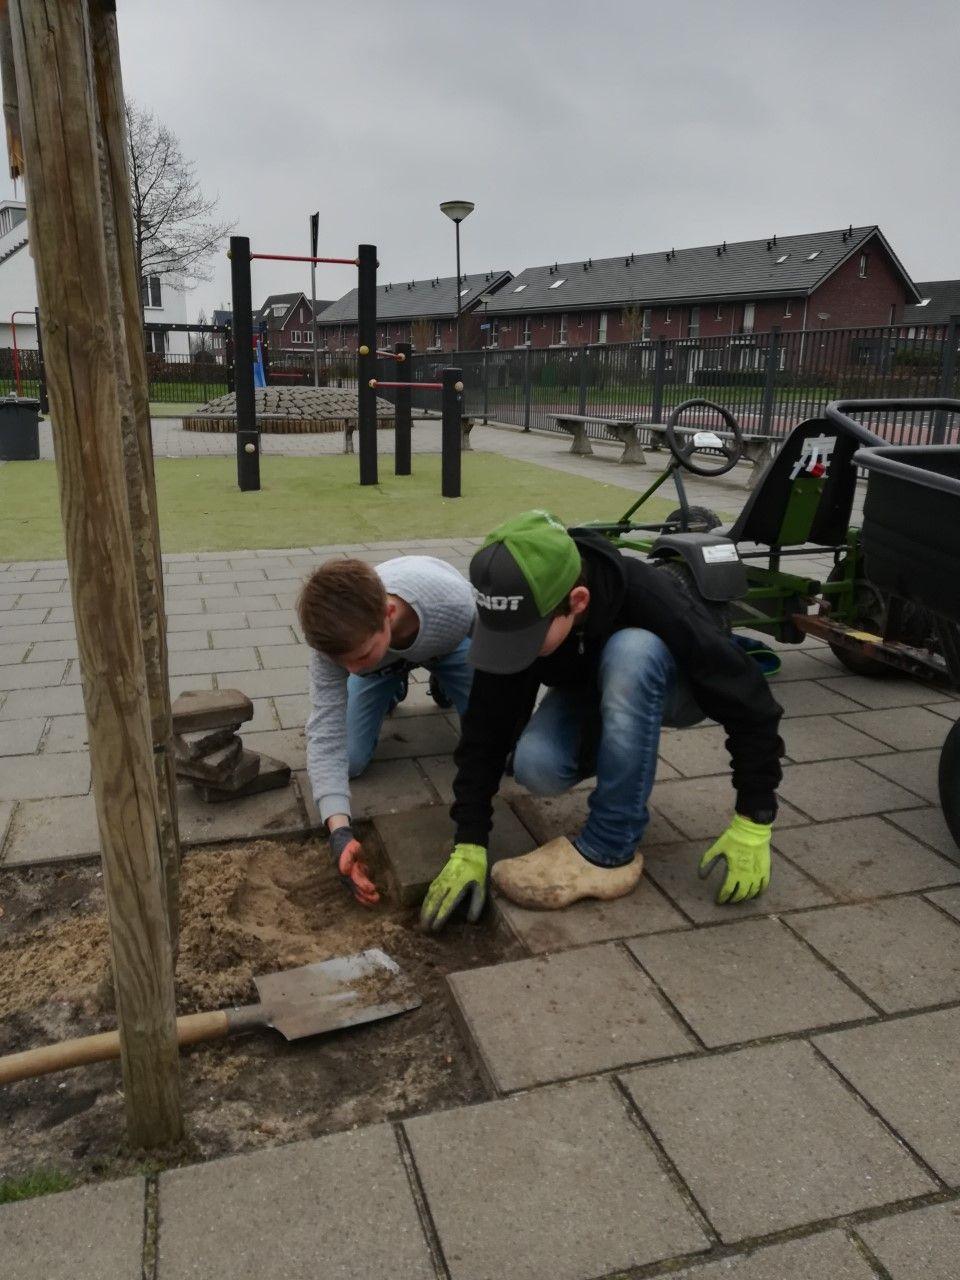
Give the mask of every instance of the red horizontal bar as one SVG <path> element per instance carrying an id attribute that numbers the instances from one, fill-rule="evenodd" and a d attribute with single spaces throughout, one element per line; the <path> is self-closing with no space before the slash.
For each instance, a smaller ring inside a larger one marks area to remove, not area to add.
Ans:
<path id="1" fill-rule="evenodd" d="M 376 354 L 378 357 L 387 358 L 391 358 L 400 361 L 406 360 L 404 353 L 397 353 L 387 350 L 377 349 Z"/>
<path id="2" fill-rule="evenodd" d="M 348 265 L 357 265 L 359 261 L 355 258 L 320 257 L 258 253 L 251 253 L 249 258 L 298 262 L 339 264 Z"/>
<path id="3" fill-rule="evenodd" d="M 392 388 L 426 389 L 443 390 L 443 383 L 428 383 L 387 381 L 373 380 L 375 388 L 383 387 Z"/>

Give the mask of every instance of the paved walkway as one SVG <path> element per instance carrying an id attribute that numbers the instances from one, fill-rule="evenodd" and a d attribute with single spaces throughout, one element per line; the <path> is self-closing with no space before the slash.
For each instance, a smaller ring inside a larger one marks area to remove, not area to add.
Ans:
<path id="1" fill-rule="evenodd" d="M 757 904 L 718 909 L 694 870 L 699 853 L 726 823 L 733 797 L 719 727 L 664 732 L 642 887 L 628 899 L 545 916 L 496 904 L 528 958 L 451 977 L 451 996 L 489 1092 L 485 1102 L 253 1154 L 0 1208 L 0 1254 L 5 1280 L 65 1280 L 299 1277 L 560 1280 L 678 1275 L 701 1280 L 956 1280 L 960 1233 L 960 861 L 937 808 L 936 756 L 959 704 L 948 696 L 907 680 L 870 681 L 847 674 L 821 644 L 789 650 L 775 683 L 787 752 L 772 885 Z M 306 653 L 291 610 L 302 573 L 344 547 L 167 557 L 173 689 L 239 686 L 255 699 L 248 742 L 294 764 L 298 786 L 209 813 L 186 792 L 182 799 L 183 835 L 189 842 L 302 829 L 316 818 L 302 775 Z M 0 862 L 4 867 L 90 855 L 96 849 L 69 597 L 60 563 L 0 566 Z M 401 859 L 405 823 L 388 815 L 418 808 L 418 829 L 445 830 L 454 728 L 417 686 L 386 730 L 375 764 L 355 788 L 358 813 L 375 817 L 389 856 Z M 502 841 L 544 840 L 581 822 L 587 791 L 541 802 L 509 784 Z M 417 543 L 464 569 L 475 541 Z M 375 562 L 412 544 L 349 549 Z M 346 1204 L 343 1188 L 357 1189 L 361 1212 Z"/>

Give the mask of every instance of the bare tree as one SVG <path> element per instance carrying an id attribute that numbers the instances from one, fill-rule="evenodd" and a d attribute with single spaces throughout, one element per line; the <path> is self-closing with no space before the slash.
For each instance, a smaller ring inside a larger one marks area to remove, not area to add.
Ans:
<path id="1" fill-rule="evenodd" d="M 643 308 L 635 306 L 623 308 L 622 317 L 622 324 L 628 340 L 634 342 L 641 339 L 643 332 L 643 323 L 644 313 Z"/>
<path id="2" fill-rule="evenodd" d="M 192 358 L 198 362 L 209 361 L 213 358 L 211 336 L 208 332 L 195 332 L 190 335 L 190 349 Z M 197 323 L 201 326 L 209 324 L 205 310 L 201 309 L 198 314 Z"/>
<path id="3" fill-rule="evenodd" d="M 234 225 L 213 221 L 219 198 L 208 199 L 202 192 L 196 176 L 196 164 L 184 157 L 178 138 L 150 112 L 129 99 L 125 103 L 137 259 L 142 279 L 149 276 L 175 280 L 183 288 L 212 278 L 209 259 Z"/>

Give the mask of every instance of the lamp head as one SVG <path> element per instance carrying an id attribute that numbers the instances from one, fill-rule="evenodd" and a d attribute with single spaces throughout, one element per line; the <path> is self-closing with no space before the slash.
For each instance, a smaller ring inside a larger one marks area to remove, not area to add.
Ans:
<path id="1" fill-rule="evenodd" d="M 440 210 L 455 223 L 459 223 L 465 219 L 473 210 L 475 206 L 473 202 L 462 200 L 443 201 L 440 205 Z"/>

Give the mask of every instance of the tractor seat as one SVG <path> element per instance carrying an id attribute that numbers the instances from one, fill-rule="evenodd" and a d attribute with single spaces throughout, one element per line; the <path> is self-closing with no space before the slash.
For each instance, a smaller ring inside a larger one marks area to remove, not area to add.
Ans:
<path id="1" fill-rule="evenodd" d="M 811 543 L 823 546 L 837 546 L 845 541 L 851 516 L 856 484 L 856 470 L 852 463 L 853 453 L 867 441 L 826 418 L 813 418 L 801 423 L 793 429 L 774 459 L 769 463 L 727 536 L 735 543 L 749 542 L 772 547 L 800 546 Z M 864 436 L 873 436 L 864 429 Z"/>

